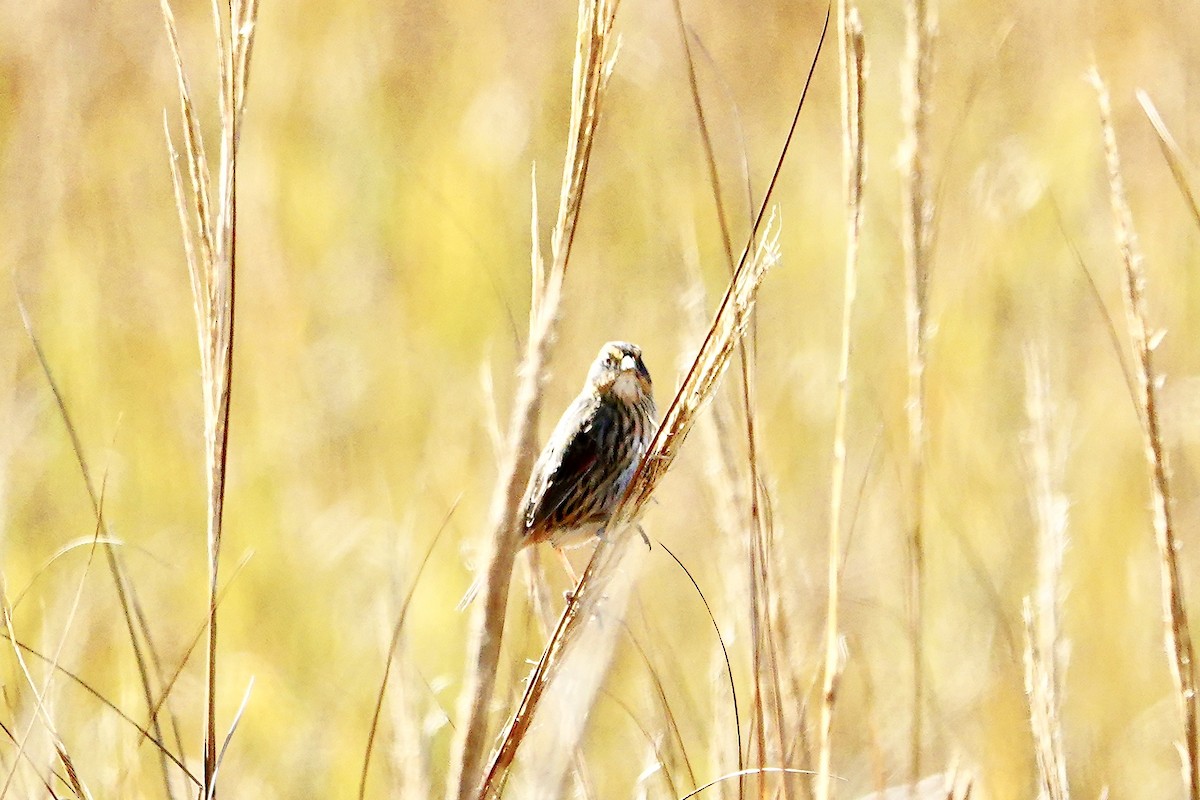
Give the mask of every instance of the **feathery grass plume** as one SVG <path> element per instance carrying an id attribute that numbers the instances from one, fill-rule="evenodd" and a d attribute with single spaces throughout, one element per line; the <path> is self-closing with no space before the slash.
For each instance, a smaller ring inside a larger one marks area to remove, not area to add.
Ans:
<path id="1" fill-rule="evenodd" d="M 535 240 L 531 253 L 533 278 L 529 342 L 521 365 L 507 447 L 490 514 L 492 532 L 485 545 L 480 602 L 473 605 L 467 651 L 469 659 L 459 704 L 458 725 L 452 746 L 447 800 L 462 800 L 475 795 L 488 742 L 489 713 L 498 668 L 510 580 L 521 539 L 520 499 L 535 456 L 534 439 L 541 408 L 545 371 L 554 339 L 561 288 L 574 239 L 595 134 L 608 81 L 612 73 L 619 42 L 613 32 L 617 0 L 580 0 L 572 83 L 571 109 L 557 220 L 552 233 L 550 267 L 547 273 Z M 532 226 L 536 234 L 537 205 L 534 201 Z"/>
<path id="2" fill-rule="evenodd" d="M 1026 409 L 1030 424 L 1026 436 L 1027 458 L 1031 475 L 1031 502 L 1037 522 L 1037 578 L 1034 596 L 1024 598 L 1023 615 L 1025 626 L 1025 684 L 1030 706 L 1030 716 L 1040 783 L 1039 800 L 1068 800 L 1069 794 L 1062 737 L 1061 696 L 1068 648 L 1060 633 L 1060 621 L 1063 596 L 1060 581 L 1066 542 L 1069 502 L 1062 487 L 1065 457 L 1065 432 L 1050 394 L 1044 356 L 1031 347 L 1026 358 Z"/>
<path id="3" fill-rule="evenodd" d="M 161 0 L 161 8 L 176 71 L 190 193 L 185 192 L 179 154 L 164 118 L 175 196 L 191 283 L 200 350 L 207 469 L 208 631 L 206 654 L 206 716 L 204 730 L 202 798 L 215 797 L 217 768 L 221 755 L 218 749 L 216 718 L 219 564 L 224 512 L 234 336 L 234 316 L 236 289 L 237 170 L 239 149 L 259 0 L 230 0 L 223 13 L 215 0 L 212 9 L 216 34 L 220 137 L 215 194 L 206 149 L 184 68 L 174 16 L 168 0 Z"/>
<path id="4" fill-rule="evenodd" d="M 843 173 L 845 194 L 847 247 L 844 269 L 843 308 L 838 373 L 831 477 L 825 654 L 818 746 L 819 751 L 815 795 L 820 800 L 828 800 L 830 790 L 831 730 L 838 680 L 841 670 L 838 622 L 839 586 L 842 556 L 841 525 L 846 465 L 846 427 L 852 323 L 857 277 L 858 257 L 863 219 L 863 191 L 866 167 L 864 133 L 866 55 L 863 30 L 857 8 L 852 1 L 839 0 L 838 20 L 843 148 Z"/>
<path id="5" fill-rule="evenodd" d="M 1176 141 L 1170 132 L 1150 97 L 1144 90 L 1137 89 L 1136 96 L 1156 135 L 1162 152 L 1178 188 L 1196 224 L 1200 228 L 1200 210 L 1189 180 L 1184 157 Z"/>
<path id="6" fill-rule="evenodd" d="M 563 696 L 563 711 L 574 711 L 572 735 L 578 736 L 607 663 L 632 582 L 632 570 L 626 568 L 632 526 L 672 462 L 700 410 L 711 397 L 749 321 L 758 288 L 767 271 L 779 261 L 777 216 L 773 212 L 751 256 L 743 259 L 721 303 L 707 335 L 684 380 L 665 413 L 654 438 L 611 519 L 605 540 L 599 543 L 575 591 L 571 595 L 542 656 L 529 679 L 521 704 L 509 723 L 484 780 L 481 798 L 497 798 L 507 778 L 517 749 L 530 730 L 533 714 L 560 674 L 569 676 L 570 692 Z M 578 645 L 588 620 L 595 620 L 586 651 Z"/>
<path id="7" fill-rule="evenodd" d="M 905 4 L 907 24 L 906 45 L 907 69 L 902 72 L 902 107 L 905 135 L 901 148 L 903 245 L 905 254 L 908 388 L 906 411 L 908 424 L 909 538 L 909 621 L 912 644 L 912 716 L 910 740 L 910 781 L 914 784 L 920 778 L 925 687 L 923 657 L 925 556 L 924 547 L 925 463 L 926 440 L 925 375 L 928 332 L 928 294 L 934 212 L 929 171 L 929 94 L 932 75 L 932 46 L 936 28 L 928 0 L 908 0 Z"/>
<path id="8" fill-rule="evenodd" d="M 1163 598 L 1165 644 L 1181 709 L 1184 741 L 1180 747 L 1183 778 L 1189 800 L 1200 800 L 1200 743 L 1197 739 L 1199 722 L 1194 653 L 1177 554 L 1178 548 L 1174 526 L 1170 468 L 1159 419 L 1159 391 L 1162 379 L 1156 371 L 1153 356 L 1166 331 L 1150 332 L 1145 294 L 1146 279 L 1141 252 L 1125 192 L 1119 153 L 1112 124 L 1109 92 L 1094 66 L 1089 75 L 1097 94 L 1114 221 L 1114 233 L 1124 268 L 1122 273 L 1126 315 L 1135 367 L 1138 403 L 1141 410 L 1145 453 L 1149 468 L 1154 527 L 1158 546 Z"/>

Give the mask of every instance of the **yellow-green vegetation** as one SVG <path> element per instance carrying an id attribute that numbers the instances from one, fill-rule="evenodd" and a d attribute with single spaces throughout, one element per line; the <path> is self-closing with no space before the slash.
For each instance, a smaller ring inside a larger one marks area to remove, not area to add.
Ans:
<path id="1" fill-rule="evenodd" d="M 914 106 L 905 4 L 863 2 L 865 170 L 843 425 L 838 425 L 848 213 L 837 14 L 776 190 L 781 258 L 760 287 L 743 362 L 740 352 L 641 516 L 653 550 L 633 536 L 611 578 L 634 577 L 623 622 L 606 613 L 605 584 L 593 580 L 579 625 L 616 638 L 615 656 L 597 695 L 578 689 L 589 724 L 556 796 L 677 798 L 739 768 L 817 769 L 827 742 L 831 797 L 852 798 L 954 769 L 973 797 L 1180 797 L 1184 723 L 1174 669 L 1183 615 L 1195 606 L 1200 372 L 1200 224 L 1180 186 L 1200 182 L 1199 10 L 1186 4 L 939 3 L 925 78 L 921 177 L 904 151 Z M 238 160 L 236 332 L 220 584 L 216 733 L 220 745 L 254 681 L 217 776 L 221 797 L 356 797 L 394 624 L 406 609 L 374 739 L 365 797 L 441 797 L 454 781 L 461 689 L 475 655 L 471 614 L 454 606 L 488 556 L 521 363 L 529 338 L 531 165 L 547 270 L 570 112 L 575 4 L 262 1 Z M 162 703 L 154 736 L 199 779 L 206 731 L 205 623 L 209 600 L 204 402 L 193 304 L 162 124 L 184 153 L 174 61 L 158 4 L 40 2 L 0 5 L 0 345 L 0 564 L 9 630 L 28 651 L 0 641 L 0 797 L 196 797 L 197 787 L 139 731 Z M 540 446 L 604 340 L 639 343 L 664 411 L 691 364 L 730 275 L 677 12 L 681 14 L 735 258 L 747 243 L 826 17 L 822 4 L 623 0 L 614 25 L 621 42 L 603 102 L 533 440 Z M 487 761 L 562 608 L 566 580 L 547 546 L 536 553 L 551 591 L 533 603 L 525 554 L 517 558 L 483 754 Z M 210 4 L 174 6 L 184 64 L 215 177 L 221 129 Z M 929 200 L 921 453 L 913 454 L 906 250 L 913 186 Z M 698 797 L 823 797 L 812 776 L 773 774 L 726 780 Z M 831 484 L 841 487 L 836 636 L 827 636 Z M 1107 83 L 1124 192 L 1112 190 L 1093 66 Z M 557 743 L 533 718 L 507 797 Z M 729 651 L 740 725 L 713 619 L 671 552 L 693 573 Z M 101 528 L 64 417 L 69 416 L 104 518 Z M 567 660 L 557 678 L 569 706 L 577 662 Z M 1135 91 L 1141 88 L 1162 117 L 1157 135 Z M 1159 143 L 1166 130 L 1179 145 L 1174 172 Z M 1145 296 L 1126 306 L 1141 255 Z M 845 433 L 844 483 L 834 455 L 837 430 Z M 1170 567 L 1159 544 L 1182 546 Z M 569 553 L 582 572 L 589 550 Z"/>

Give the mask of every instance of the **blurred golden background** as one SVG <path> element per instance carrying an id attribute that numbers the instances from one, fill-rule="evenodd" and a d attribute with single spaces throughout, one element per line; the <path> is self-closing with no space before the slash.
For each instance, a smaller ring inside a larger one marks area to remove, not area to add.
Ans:
<path id="1" fill-rule="evenodd" d="M 416 588 L 388 701 L 369 794 L 422 795 L 411 776 L 424 771 L 439 794 L 463 669 L 465 619 L 453 606 L 471 579 L 496 475 L 495 418 L 505 427 L 529 309 L 530 166 L 535 163 L 543 248 L 555 206 L 567 118 L 575 13 L 573 3 L 263 2 L 259 18 L 239 175 L 239 288 L 221 638 L 220 719 L 230 721 L 252 676 L 254 689 L 221 771 L 225 795 L 266 798 L 354 796 L 391 626 L 425 552 L 458 495 L 462 496 Z M 1023 678 L 1021 599 L 1033 591 L 1035 526 L 1026 449 L 1025 364 L 1031 347 L 1045 354 L 1070 506 L 1062 631 L 1070 647 L 1062 716 L 1071 787 L 1079 797 L 1181 797 L 1177 752 L 1180 724 L 1162 641 L 1160 589 L 1138 420 L 1121 372 L 1127 346 L 1095 94 L 1083 76 L 1093 61 L 1110 83 L 1132 209 L 1146 255 L 1152 320 L 1168 332 L 1159 350 L 1186 580 L 1195 597 L 1200 377 L 1198 236 L 1133 92 L 1146 89 L 1189 157 L 1200 153 L 1200 6 L 1188 3 L 941 3 L 930 133 L 936 203 L 928 390 L 926 710 L 924 761 L 931 773 L 955 761 L 978 777 L 977 797 L 1026 798 L 1037 794 Z M 178 130 L 174 75 L 158 5 L 48 0 L 0 5 L 0 489 L 3 578 L 19 639 L 48 654 L 66 634 L 61 663 L 143 724 L 148 714 L 109 572 L 97 555 L 71 628 L 65 628 L 89 548 L 60 549 L 91 537 L 96 523 L 65 429 L 17 311 L 22 296 L 104 496 L 104 510 L 169 676 L 205 619 L 204 462 L 196 332 L 163 135 L 163 115 Z M 553 363 L 542 439 L 580 384 L 599 343 L 620 337 L 641 344 L 663 405 L 696 344 L 690 259 L 698 260 L 710 309 L 728 277 L 671 3 L 625 0 L 616 21 L 623 40 L 596 145 Z M 900 3 L 862 3 L 867 46 L 867 204 L 850 381 L 848 526 L 842 621 L 849 654 L 834 726 L 835 794 L 847 798 L 906 780 L 911 708 L 906 606 L 904 289 L 898 163 L 904 16 Z M 827 520 L 844 243 L 836 41 L 828 42 L 779 189 L 783 261 L 762 287 L 756 328 L 758 426 L 785 591 L 778 597 L 794 641 L 787 668 L 803 682 L 819 679 L 824 618 Z M 826 12 L 819 3 L 684 2 L 735 242 L 742 241 L 781 144 Z M 701 783 L 736 768 L 712 743 L 731 732 L 715 708 L 722 678 L 712 629 L 688 580 L 658 548 L 649 555 L 632 621 L 668 688 Z M 733 604 L 712 471 L 711 431 L 700 427 L 662 487 L 645 527 L 688 564 L 719 614 L 745 702 L 749 651 L 744 610 Z M 59 674 L 45 708 L 95 796 L 166 797 L 156 753 L 133 728 Z M 599 797 L 633 796 L 651 750 L 627 709 L 654 719 L 642 657 L 623 645 L 584 746 Z M 215 125 L 215 73 L 209 4 L 176 4 L 190 80 L 207 126 Z M 190 765 L 199 761 L 204 678 L 198 649 L 170 696 Z M 511 604 L 504 684 L 514 693 L 543 640 L 518 587 Z M 4 650 L 2 720 L 18 739 L 37 711 L 14 654 Z M 54 753 L 39 722 L 9 795 L 34 796 Z M 14 770 L 17 745 L 0 740 L 0 766 Z M 731 369 L 722 394 L 731 409 L 739 378 Z M 644 796 L 664 797 L 662 784 L 643 779 Z M 1071 248 L 1094 276 L 1100 307 Z M 423 751 L 416 773 L 399 762 Z M 29 662 L 39 688 L 46 666 Z"/>

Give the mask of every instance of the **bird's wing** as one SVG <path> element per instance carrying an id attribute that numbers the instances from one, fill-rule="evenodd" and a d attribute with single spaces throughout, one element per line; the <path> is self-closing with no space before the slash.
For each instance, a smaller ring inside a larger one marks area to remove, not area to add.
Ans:
<path id="1" fill-rule="evenodd" d="M 596 411 L 601 402 L 596 396 L 581 395 L 565 412 L 534 468 L 526 494 L 525 519 L 527 529 L 534 530 L 551 522 L 555 514 L 579 489 L 586 474 L 597 462 L 600 452 L 598 436 L 593 424 Z"/>

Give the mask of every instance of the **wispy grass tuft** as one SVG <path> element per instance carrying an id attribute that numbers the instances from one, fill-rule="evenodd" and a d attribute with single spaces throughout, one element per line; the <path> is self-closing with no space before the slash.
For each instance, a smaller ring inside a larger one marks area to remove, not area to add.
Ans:
<path id="1" fill-rule="evenodd" d="M 1166 334 L 1164 330 L 1151 331 L 1145 293 L 1146 278 L 1141 251 L 1125 191 L 1120 158 L 1113 126 L 1109 93 L 1097 70 L 1093 68 L 1089 75 L 1097 94 L 1114 221 L 1114 231 L 1123 266 L 1122 274 L 1127 324 L 1135 367 L 1137 397 L 1142 419 L 1145 456 L 1149 467 L 1153 517 L 1161 573 L 1165 642 L 1181 710 L 1184 740 L 1180 747 L 1184 782 L 1189 800 L 1200 800 L 1200 730 L 1194 653 L 1178 557 L 1178 545 L 1174 521 L 1171 472 L 1159 417 L 1159 393 L 1163 378 L 1155 369 L 1154 352 Z"/>
<path id="2" fill-rule="evenodd" d="M 204 730 L 202 799 L 208 800 L 216 795 L 216 774 L 224 747 L 219 748 L 216 721 L 219 566 L 224 517 L 235 318 L 238 155 L 259 0 L 230 0 L 224 11 L 213 1 L 212 12 L 216 36 L 220 135 L 215 194 L 206 148 L 183 63 L 174 16 L 168 0 L 160 1 L 176 72 L 189 191 L 185 191 L 180 155 L 164 118 L 177 209 L 184 238 L 184 248 L 191 281 L 200 353 L 204 416 L 207 487 L 208 614 L 205 687 L 206 711 Z"/>

